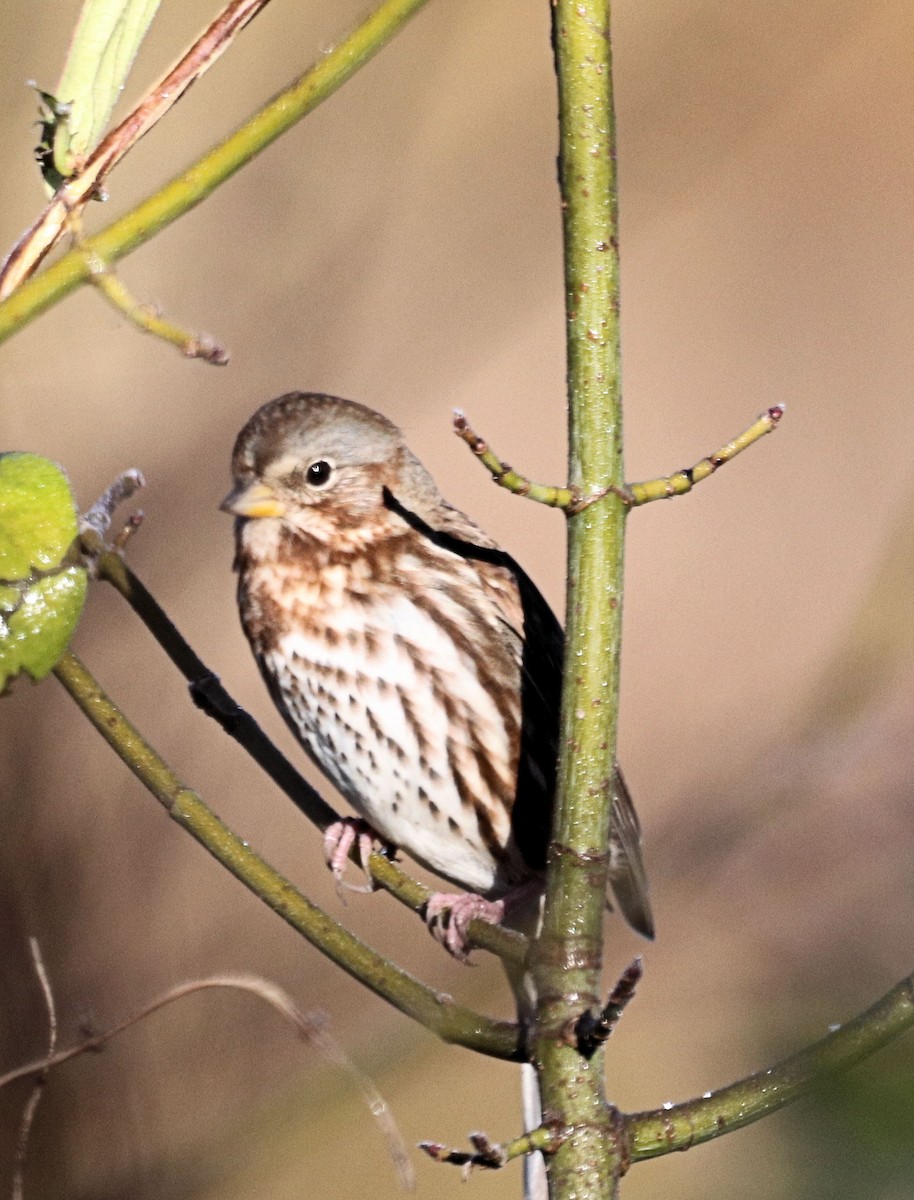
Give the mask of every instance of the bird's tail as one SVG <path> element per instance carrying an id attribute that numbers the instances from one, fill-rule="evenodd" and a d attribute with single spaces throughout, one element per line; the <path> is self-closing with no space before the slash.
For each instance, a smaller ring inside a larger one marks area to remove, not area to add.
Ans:
<path id="1" fill-rule="evenodd" d="M 532 975 L 520 965 L 506 962 L 504 966 L 515 1000 L 518 1022 L 525 1040 L 530 1041 L 534 1033 L 536 1010 L 536 992 Z M 521 1066 L 521 1103 L 524 1132 L 530 1133 L 542 1124 L 542 1106 L 536 1071 L 532 1063 L 524 1062 Z M 531 896 L 510 909 L 504 924 L 532 938 L 536 937 L 539 932 L 542 914 L 543 896 L 541 892 Z M 548 1200 L 548 1185 L 544 1158 L 540 1151 L 525 1155 L 523 1166 L 523 1200 Z"/>

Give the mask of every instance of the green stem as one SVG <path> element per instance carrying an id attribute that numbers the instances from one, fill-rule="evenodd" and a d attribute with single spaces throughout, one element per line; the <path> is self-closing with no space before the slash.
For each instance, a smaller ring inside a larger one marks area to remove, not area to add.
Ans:
<path id="1" fill-rule="evenodd" d="M 0 343 L 90 278 L 93 260 L 111 266 L 207 197 L 211 192 L 334 92 L 385 45 L 427 0 L 385 0 L 360 26 L 230 136 L 142 204 L 34 278 L 23 284 L 0 305 Z"/>
<path id="2" fill-rule="evenodd" d="M 633 1161 L 656 1157 L 674 1150 L 681 1150 L 743 1127 L 800 1098 L 830 1075 L 851 1067 L 914 1025 L 914 974 L 902 980 L 868 1010 L 818 1042 L 770 1068 L 728 1086 L 715 1093 L 664 1109 L 627 1115 L 625 1121 Z"/>
<path id="3" fill-rule="evenodd" d="M 585 1008 L 598 1007 L 612 771 L 615 756 L 625 507 L 618 494 L 610 493 L 570 518 L 565 672 L 559 777 L 542 933 L 537 948 L 535 972 L 540 1001 L 536 1047 L 545 1111 L 570 1130 L 549 1164 L 551 1195 L 613 1196 L 622 1164 L 618 1124 L 604 1100 L 602 1051 L 585 1058 L 565 1032 Z M 569 395 L 569 485 L 585 500 L 623 482 L 619 326 L 619 276 L 614 127 L 608 0 L 555 0 L 554 43 L 559 90 L 560 174 L 563 207 Z"/>
<path id="4" fill-rule="evenodd" d="M 374 992 L 444 1040 L 499 1058 L 521 1059 L 517 1026 L 485 1017 L 432 990 L 369 948 L 306 898 L 220 821 L 195 792 L 185 786 L 125 717 L 75 655 L 68 650 L 55 669 L 57 677 L 87 717 L 149 791 L 160 801 L 170 816 L 263 901 L 325 955 Z"/>

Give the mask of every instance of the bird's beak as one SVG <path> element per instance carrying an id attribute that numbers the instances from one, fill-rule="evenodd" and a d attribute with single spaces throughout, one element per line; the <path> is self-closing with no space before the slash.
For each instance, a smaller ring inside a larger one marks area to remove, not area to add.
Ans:
<path id="1" fill-rule="evenodd" d="M 227 495 L 220 505 L 222 511 L 246 518 L 270 518 L 283 517 L 286 508 L 270 487 L 261 483 L 239 484 Z"/>

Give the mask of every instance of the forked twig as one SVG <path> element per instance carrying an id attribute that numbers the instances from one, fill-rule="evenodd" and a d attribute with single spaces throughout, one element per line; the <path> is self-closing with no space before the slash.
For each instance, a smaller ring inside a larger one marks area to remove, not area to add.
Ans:
<path id="1" fill-rule="evenodd" d="M 623 486 L 600 488 L 585 496 L 580 489 L 535 483 L 502 460 L 470 425 L 463 413 L 456 409 L 453 422 L 455 431 L 491 474 L 495 483 L 513 493 L 552 507 L 560 508 L 568 515 L 574 515 L 609 494 L 615 494 L 629 507 L 638 507 L 652 501 L 685 494 L 727 462 L 776 428 L 785 412 L 785 405 L 779 404 L 768 409 L 750 426 L 730 442 L 692 467 L 681 470 L 669 476 Z"/>

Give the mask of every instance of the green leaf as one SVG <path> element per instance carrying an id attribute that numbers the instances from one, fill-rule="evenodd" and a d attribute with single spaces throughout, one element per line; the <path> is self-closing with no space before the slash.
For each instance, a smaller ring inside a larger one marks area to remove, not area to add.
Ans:
<path id="1" fill-rule="evenodd" d="M 106 129 L 112 109 L 122 90 L 138 50 L 161 0 L 85 0 L 70 46 L 65 67 L 56 91 L 58 105 L 66 109 L 66 120 L 58 120 L 53 132 L 53 163 L 58 173 L 65 178 L 71 174 L 78 160 L 95 148 Z"/>
<path id="2" fill-rule="evenodd" d="M 68 480 L 56 463 L 26 452 L 0 454 L 0 693 L 5 692 L 11 680 L 24 671 L 37 681 L 50 672 L 66 649 L 82 610 L 86 594 L 87 573 L 72 549 L 78 533 L 77 511 Z"/>

